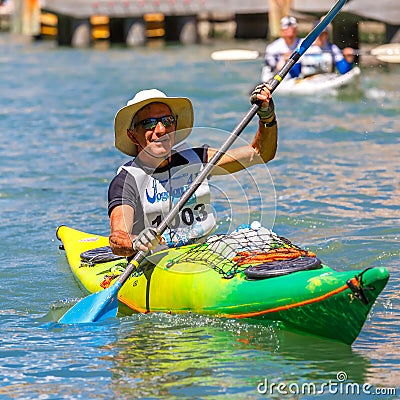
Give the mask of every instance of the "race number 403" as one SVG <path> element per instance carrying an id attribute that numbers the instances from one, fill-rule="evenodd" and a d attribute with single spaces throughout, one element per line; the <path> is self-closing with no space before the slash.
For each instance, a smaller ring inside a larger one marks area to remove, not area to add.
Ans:
<path id="1" fill-rule="evenodd" d="M 175 217 L 170 224 L 170 228 L 175 229 L 179 227 L 182 221 L 185 225 L 190 226 L 197 222 L 202 222 L 206 220 L 208 215 L 204 204 L 198 204 L 192 208 L 187 207 L 182 209 Z M 162 220 L 162 215 L 158 215 L 152 222 L 152 225 L 157 227 L 161 224 Z"/>

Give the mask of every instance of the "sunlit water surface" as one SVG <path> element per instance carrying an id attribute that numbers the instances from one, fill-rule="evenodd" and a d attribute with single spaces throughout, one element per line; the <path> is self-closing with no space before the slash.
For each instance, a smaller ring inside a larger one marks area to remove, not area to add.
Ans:
<path id="1" fill-rule="evenodd" d="M 238 398 L 282 398 L 282 394 L 261 394 L 256 389 L 261 382 L 322 384 L 337 379 L 338 372 L 346 372 L 347 382 L 397 389 L 397 399 L 400 395 L 399 315 L 400 169 L 400 70 L 399 66 L 364 68 L 358 88 L 335 96 L 275 96 L 279 127 L 279 148 L 275 160 L 266 167 L 253 168 L 250 180 L 240 175 L 222 181 L 214 180 L 215 205 L 219 213 L 219 230 L 227 230 L 253 216 L 296 243 L 317 253 L 324 262 L 339 270 L 379 266 L 387 267 L 391 275 L 388 285 L 377 301 L 359 337 L 352 347 L 284 331 L 274 324 L 263 326 L 230 320 L 217 320 L 202 316 L 138 315 L 85 326 L 60 326 L 50 321 L 49 309 L 63 301 L 86 296 L 73 279 L 63 252 L 59 250 L 54 230 L 61 224 L 96 233 L 108 234 L 106 203 L 107 186 L 118 167 L 128 158 L 113 148 L 113 119 L 117 110 L 139 89 L 157 87 L 172 96 L 187 96 L 193 100 L 197 131 L 190 139 L 193 144 L 207 143 L 217 148 L 249 109 L 249 92 L 259 81 L 261 61 L 227 63 L 210 61 L 211 51 L 230 45 L 225 43 L 196 46 L 149 47 L 135 50 L 122 48 L 82 50 L 56 47 L 53 42 L 35 43 L 2 34 L 0 60 L 0 203 L 1 207 L 0 252 L 0 398 L 36 399 L 111 398 Z M 240 138 L 250 142 L 256 126 L 253 121 Z M 230 47 L 256 46 L 262 49 L 262 42 L 232 43 Z M 259 191 L 263 194 L 263 215 L 259 215 Z M 373 398 L 365 393 L 356 398 Z M 223 196 L 229 197 L 229 211 Z M 378 398 L 396 398 L 393 394 Z"/>

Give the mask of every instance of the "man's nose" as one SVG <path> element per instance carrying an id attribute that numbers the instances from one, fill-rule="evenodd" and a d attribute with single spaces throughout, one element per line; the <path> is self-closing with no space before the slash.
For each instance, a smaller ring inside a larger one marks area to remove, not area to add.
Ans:
<path id="1" fill-rule="evenodd" d="M 158 121 L 156 126 L 154 130 L 154 132 L 158 133 L 162 133 L 165 132 L 165 127 L 161 121 Z"/>

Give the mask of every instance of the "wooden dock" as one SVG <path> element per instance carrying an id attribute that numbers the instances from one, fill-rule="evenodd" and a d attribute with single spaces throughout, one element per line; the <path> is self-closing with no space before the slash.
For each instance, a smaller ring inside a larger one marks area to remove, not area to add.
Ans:
<path id="1" fill-rule="evenodd" d="M 274 3 L 281 4 L 281 0 L 60 0 L 13 0 L 17 3 L 16 12 L 17 16 L 14 20 L 14 32 L 30 34 L 36 37 L 50 37 L 55 39 L 59 45 L 74 46 L 90 46 L 95 40 L 106 40 L 113 44 L 124 44 L 130 46 L 142 45 L 154 38 L 161 38 L 167 42 L 177 42 L 188 44 L 199 42 L 203 37 L 219 37 L 212 34 L 217 32 L 214 28 L 227 23 L 234 30 L 230 36 L 239 39 L 262 39 L 269 40 L 274 38 L 274 25 L 278 26 L 275 31 L 279 32 L 279 22 L 283 10 L 274 11 Z M 381 0 L 372 11 L 363 7 L 363 0 L 354 0 L 344 7 L 339 18 L 333 21 L 333 39 L 343 47 L 348 46 L 358 48 L 360 24 L 366 21 L 373 21 L 384 25 L 386 42 L 398 40 L 400 33 L 398 21 L 400 10 L 393 0 Z M 313 0 L 292 0 L 290 12 L 309 22 L 325 14 L 333 1 L 323 0 L 319 3 Z M 204 35 L 204 26 L 210 27 L 211 36 Z"/>
<path id="2" fill-rule="evenodd" d="M 183 16 L 204 13 L 222 13 L 245 14 L 264 14 L 268 12 L 268 0 L 225 0 L 223 1 L 219 0 L 43 0 L 41 4 L 42 9 L 61 15 L 68 15 L 77 18 L 86 18 L 96 14 L 106 15 L 111 18 L 120 18 L 139 17 L 146 14 L 159 13 L 169 16 L 175 16 L 179 15 Z"/>
<path id="3" fill-rule="evenodd" d="M 235 38 L 251 39 L 256 38 L 266 38 L 268 33 L 268 0 L 248 0 L 244 1 L 234 0 L 219 1 L 215 0 L 46 0 L 41 3 L 42 12 L 57 16 L 57 27 L 47 26 L 47 29 L 57 29 L 57 40 L 59 45 L 88 46 L 99 33 L 99 24 L 93 24 L 94 20 L 102 19 L 103 31 L 110 43 L 123 43 L 129 46 L 143 45 L 150 38 L 158 35 L 168 42 L 178 42 L 186 44 L 199 42 L 199 35 L 198 24 L 201 17 L 210 20 L 219 15 L 228 15 L 236 24 Z M 93 30 L 97 32 L 94 36 Z"/>

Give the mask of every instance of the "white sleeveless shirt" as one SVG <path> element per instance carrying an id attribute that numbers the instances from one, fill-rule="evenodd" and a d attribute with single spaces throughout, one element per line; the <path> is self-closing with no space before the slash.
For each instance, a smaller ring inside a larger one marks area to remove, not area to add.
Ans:
<path id="1" fill-rule="evenodd" d="M 166 170 L 152 172 L 140 165 L 134 160 L 131 165 L 120 167 L 134 178 L 143 210 L 144 227 L 158 227 L 172 208 L 191 184 L 204 167 L 202 161 L 194 150 L 186 148 L 181 150 L 177 151 L 184 161 L 181 165 L 176 165 Z M 210 190 L 207 180 L 203 182 L 168 227 L 162 236 L 169 247 L 173 247 L 198 241 L 212 233 L 215 228 L 215 218 L 210 202 Z"/>

